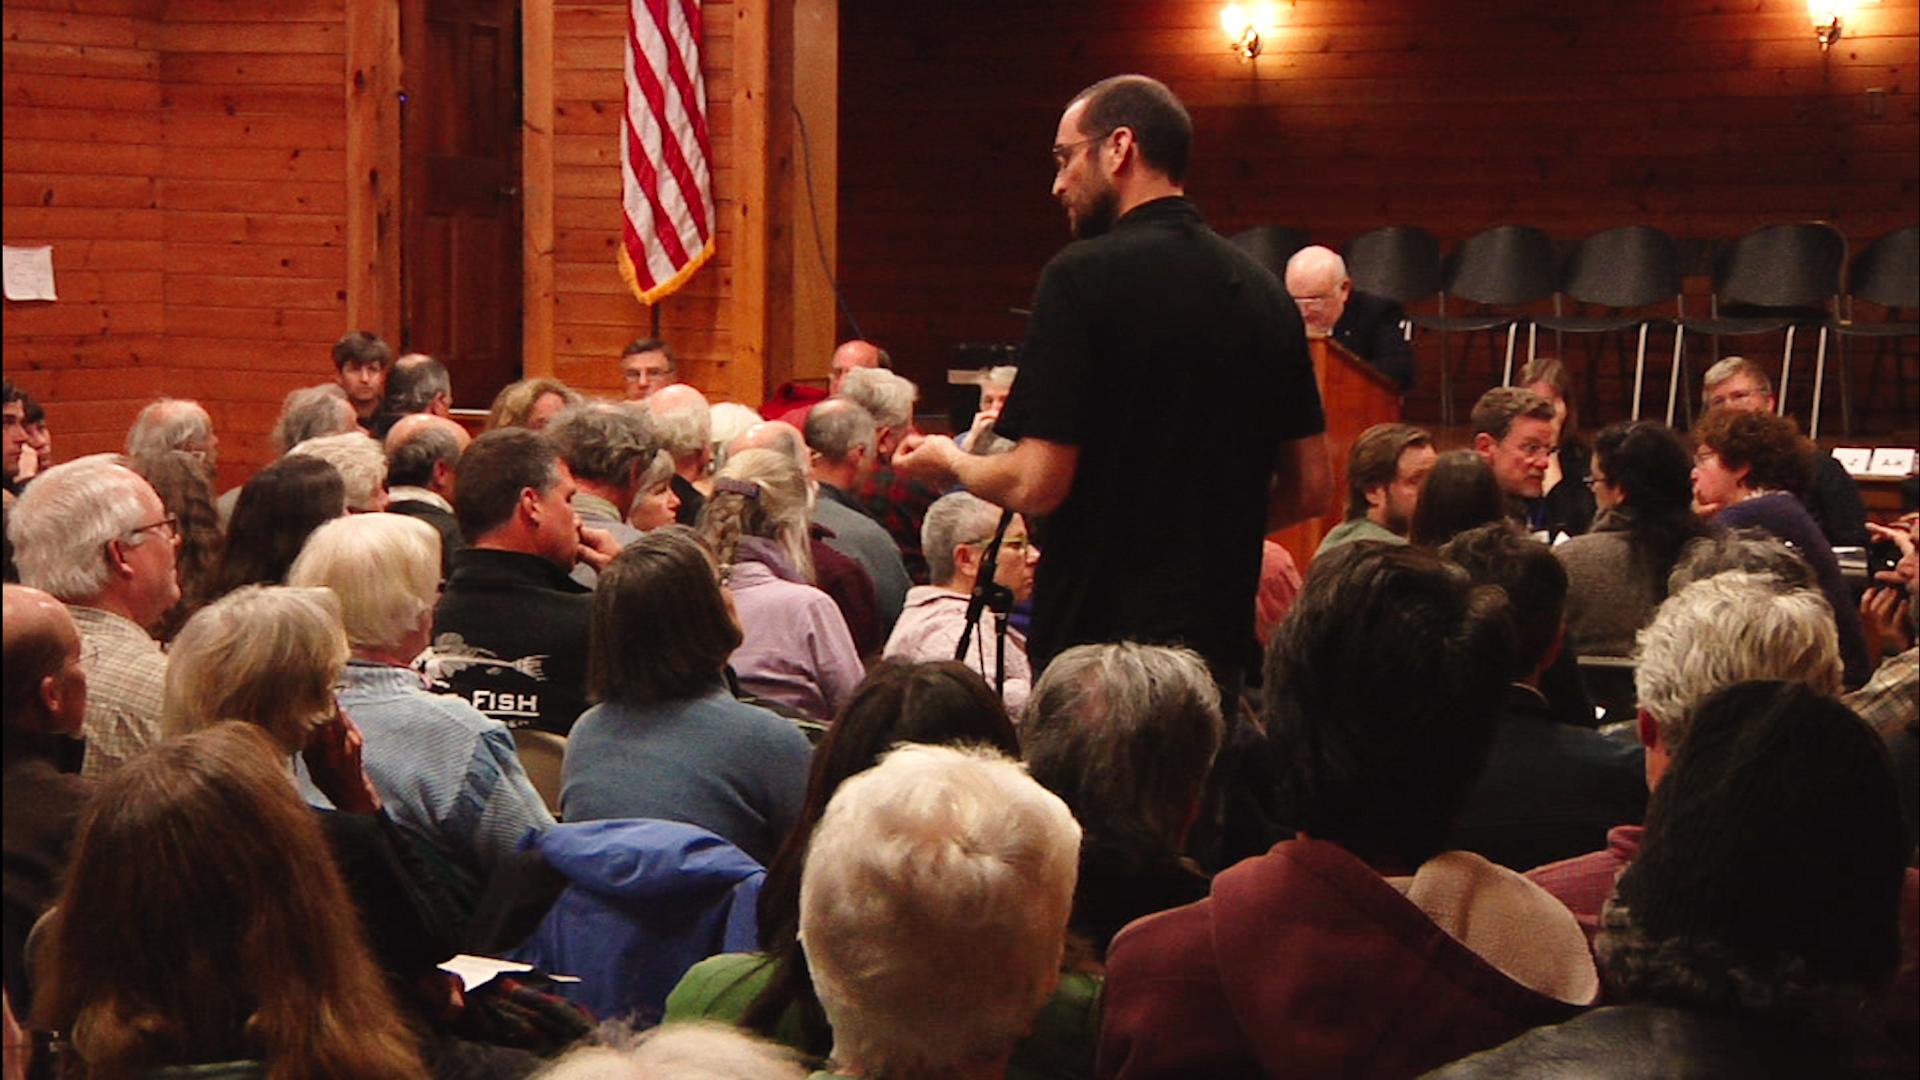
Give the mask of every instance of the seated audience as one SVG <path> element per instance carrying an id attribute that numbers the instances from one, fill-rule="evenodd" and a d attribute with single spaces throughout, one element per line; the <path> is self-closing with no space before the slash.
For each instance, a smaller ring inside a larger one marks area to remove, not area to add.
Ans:
<path id="1" fill-rule="evenodd" d="M 141 409 L 129 429 L 126 444 L 126 455 L 136 458 L 158 455 L 170 451 L 181 451 L 189 454 L 204 467 L 209 484 L 213 481 L 219 440 L 213 429 L 211 418 L 204 407 L 196 401 L 161 397 Z"/>
<path id="2" fill-rule="evenodd" d="M 510 426 L 542 431 L 565 408 L 582 403 L 584 397 L 559 379 L 548 377 L 522 379 L 505 387 L 494 398 L 485 426 L 486 432 Z"/>
<path id="3" fill-rule="evenodd" d="M 979 404 L 969 425 L 969 430 L 960 434 L 955 441 L 959 448 L 968 452 L 981 455 L 1005 452 L 1014 446 L 1014 441 L 998 435 L 994 428 L 1017 377 L 1018 369 L 1016 365 L 997 365 L 984 371 L 979 382 Z"/>
<path id="4" fill-rule="evenodd" d="M 370 331 L 360 330 L 347 333 L 333 346 L 332 354 L 337 380 L 355 410 L 357 424 L 369 434 L 374 431 L 385 393 L 387 374 L 394 360 L 394 351 L 390 345 Z"/>
<path id="5" fill-rule="evenodd" d="M 756 421 L 731 439 L 719 459 L 722 472 L 731 456 L 748 449 L 772 450 L 787 455 L 793 462 L 808 493 L 808 544 L 814 566 L 814 584 L 833 599 L 845 620 L 861 658 L 877 655 L 885 641 L 877 587 L 873 577 L 857 559 L 832 545 L 835 534 L 816 519 L 817 500 L 814 482 L 808 479 L 811 467 L 810 454 L 801 431 L 785 421 Z"/>
<path id="6" fill-rule="evenodd" d="M 1870 540 L 1865 509 L 1858 485 L 1847 471 L 1830 453 L 1814 448 L 1814 468 L 1810 484 L 1797 492 L 1832 547 L 1865 546 Z M 1772 413 L 1778 410 L 1772 382 L 1760 366 L 1740 356 L 1729 356 L 1714 364 L 1703 376 L 1702 412 L 1718 409 Z"/>
<path id="7" fill-rule="evenodd" d="M 681 502 L 677 515 L 678 523 L 697 527 L 699 514 L 704 507 L 707 493 L 703 489 L 715 452 L 712 443 L 712 409 L 706 397 L 694 387 L 684 384 L 673 384 L 652 395 L 646 403 L 656 434 L 675 462 L 675 473 L 671 483 Z"/>
<path id="8" fill-rule="evenodd" d="M 1415 546 L 1436 550 L 1458 534 L 1474 527 L 1507 518 L 1506 500 L 1485 457 L 1474 450 L 1455 450 L 1439 455 L 1420 490 L 1417 502 L 1409 524 L 1408 541 Z"/>
<path id="9" fill-rule="evenodd" d="M 1005 711 L 978 676 L 954 661 L 914 664 L 886 661 L 876 666 L 832 724 L 814 758 L 800 821 L 769 868 L 759 905 L 759 953 L 721 955 L 695 966 L 667 1001 L 667 1019 L 705 1017 L 733 1022 L 819 1058 L 829 1054 L 834 1035 L 817 998 L 799 938 L 799 901 L 803 866 L 814 828 L 833 794 L 846 779 L 871 767 L 889 748 L 902 743 L 985 746 L 1009 755 L 1018 753 L 1019 741 Z M 1013 1076 L 1060 1075 L 1047 1049 L 1056 1045 L 1079 1045 L 1085 1052 L 1066 1073 L 1085 1076 L 1092 1066 L 1092 1024 L 1097 1022 L 1097 979 L 1070 971 L 1032 1037 L 1014 1054 Z"/>
<path id="10" fill-rule="evenodd" d="M 1770 413 L 1723 409 L 1708 413 L 1693 431 L 1696 447 L 1693 481 L 1696 504 L 1716 523 L 1727 528 L 1759 527 L 1792 545 L 1813 568 L 1836 618 L 1848 689 L 1862 685 L 1871 672 L 1859 613 L 1832 549 L 1794 492 L 1805 488 L 1814 454 L 1813 444 L 1801 436 L 1793 420 Z"/>
<path id="11" fill-rule="evenodd" d="M 624 347 L 620 360 L 626 401 L 643 401 L 659 390 L 679 382 L 679 363 L 676 353 L 666 341 L 657 337 L 644 337 L 631 342 Z"/>
<path id="12" fill-rule="evenodd" d="M 1312 244 L 1292 254 L 1285 268 L 1283 285 L 1299 307 L 1309 337 L 1330 337 L 1378 370 L 1404 393 L 1413 383 L 1416 363 L 1408 338 L 1408 316 L 1399 301 L 1355 289 L 1343 258 L 1331 249 Z"/>
<path id="13" fill-rule="evenodd" d="M 1523 387 L 1503 386 L 1487 391 L 1475 405 L 1471 417 L 1474 450 L 1486 459 L 1506 500 L 1508 515 L 1535 533 L 1548 530 L 1546 503 L 1543 498 L 1545 478 L 1556 454 L 1557 412 L 1551 401 Z"/>
<path id="14" fill-rule="evenodd" d="M 1432 1075 L 1450 1080 L 1485 1077 L 1603 1080 L 1652 1076 L 1799 1077 L 1913 1073 L 1914 1046 L 1892 1046 L 1875 1023 L 1885 1006 L 1884 989 L 1900 958 L 1901 906 L 1912 907 L 1914 871 L 1904 867 L 1908 845 L 1896 806 L 1895 785 L 1885 750 L 1859 720 L 1834 700 L 1798 682 L 1745 682 L 1724 689 L 1702 703 L 1652 802 L 1640 855 L 1626 870 L 1605 910 L 1598 951 L 1610 983 L 1629 1004 L 1601 1009 L 1557 1027 L 1544 1028 Z"/>
<path id="15" fill-rule="evenodd" d="M 512 727 L 532 726 L 563 735 L 586 708 L 585 674 L 592 592 L 568 576 L 578 560 L 603 566 L 619 549 L 608 533 L 582 525 L 571 503 L 574 480 L 550 443 L 536 433 L 518 426 L 483 433 L 461 456 L 455 479 L 455 510 L 466 546 L 456 553 L 435 617 L 433 645 L 424 666 L 428 676 L 443 679 L 480 711 Z"/>
<path id="16" fill-rule="evenodd" d="M 418 412 L 397 418 L 384 440 L 388 463 L 389 499 L 387 511 L 424 520 L 435 529 L 440 539 L 442 578 L 450 571 L 452 553 L 464 545 L 452 504 L 455 474 L 460 457 L 473 440 L 464 427 L 452 419 Z"/>
<path id="17" fill-rule="evenodd" d="M 1310 567 L 1303 593 L 1267 651 L 1266 726 L 1276 745 L 1283 809 L 1300 836 L 1216 874 L 1208 899 L 1136 921 L 1116 936 L 1109 950 L 1099 1074 L 1119 1078 L 1175 1076 L 1405 1077 L 1497 1044 L 1539 1024 L 1567 1019 L 1597 998 L 1599 982 L 1579 926 L 1559 903 L 1520 876 L 1467 852 L 1443 852 L 1445 839 L 1484 764 L 1514 657 L 1509 606 L 1497 588 L 1474 586 L 1461 569 L 1420 548 L 1360 543 L 1333 550 Z"/>
<path id="18" fill-rule="evenodd" d="M 641 532 L 626 521 L 637 493 L 636 484 L 640 470 L 658 448 L 643 413 L 616 403 L 589 400 L 561 412 L 544 431 L 575 480 L 574 507 L 583 524 L 606 530 L 623 549 L 639 538 Z M 574 580 L 591 587 L 598 576 L 590 564 L 577 564 L 573 571 Z"/>
<path id="19" fill-rule="evenodd" d="M 1908 738 L 1920 720 L 1920 559 L 1916 553 L 1916 541 L 1920 541 L 1920 519 L 1909 521 L 1905 530 L 1872 525 L 1873 532 L 1897 543 L 1903 554 L 1893 570 L 1879 572 L 1878 584 L 1862 598 L 1861 612 L 1870 643 L 1884 658 L 1867 684 L 1841 699 L 1880 733 L 1890 739 Z"/>
<path id="20" fill-rule="evenodd" d="M 181 597 L 175 568 L 179 538 L 176 524 L 151 486 L 112 455 L 93 455 L 57 465 L 36 479 L 9 515 L 8 528 L 22 584 L 45 590 L 66 604 L 81 633 L 89 685 L 84 726 L 87 744 L 84 776 L 100 778 L 158 740 L 168 659 L 146 628 L 157 624 Z"/>
<path id="21" fill-rule="evenodd" d="M 1071 927 L 1103 961 L 1112 937 L 1134 919 L 1206 898 L 1209 876 L 1182 854 L 1190 827 L 1199 813 L 1203 787 L 1225 732 L 1217 688 L 1202 658 L 1186 649 L 1126 643 L 1072 647 L 1054 659 L 1039 682 L 1022 727 L 1023 753 L 1032 777 L 1064 800 L 1084 827 Z"/>
<path id="22" fill-rule="evenodd" d="M 410 663 L 427 647 L 439 584 L 439 545 L 430 527 L 418 520 L 387 513 L 338 518 L 316 529 L 289 573 L 289 585 L 330 589 L 339 603 L 352 655 L 335 682 L 339 707 L 350 712 L 364 737 L 363 766 L 393 818 L 423 834 L 482 881 L 531 834 L 550 827 L 554 820 L 528 779 L 508 730 L 455 695 L 429 693 Z"/>
<path id="23" fill-rule="evenodd" d="M 1643 749 L 1588 729 L 1559 722 L 1539 686 L 1564 644 L 1568 576 L 1548 546 L 1523 535 L 1510 522 L 1497 522 L 1462 533 L 1440 550 L 1442 555 L 1464 568 L 1476 584 L 1502 587 L 1512 606 L 1518 648 L 1512 683 L 1497 711 L 1498 723 L 1487 768 L 1472 790 L 1449 838 L 1448 846 L 1477 853 L 1504 866 L 1523 871 L 1546 862 L 1587 852 L 1604 843 L 1610 827 L 1642 820 L 1647 797 Z"/>
<path id="24" fill-rule="evenodd" d="M 562 816 L 570 822 L 616 818 L 657 818 L 698 825 L 727 840 L 764 865 L 798 821 L 811 749 L 807 739 L 789 720 L 737 700 L 727 692 L 722 671 L 743 638 L 716 577 L 715 562 L 695 535 L 683 527 L 666 527 L 649 534 L 609 563 L 594 594 L 587 688 L 596 703 L 575 724 L 566 750 L 561 798 Z"/>
<path id="25" fill-rule="evenodd" d="M 839 607 L 814 584 L 814 566 L 808 527 L 806 481 L 792 458 L 774 450 L 754 449 L 735 454 L 716 478 L 714 493 L 702 513 L 700 530 L 713 550 L 735 604 L 744 636 L 732 662 L 743 691 L 816 719 L 826 719 L 844 703 L 863 675 L 857 647 Z"/>
<path id="26" fill-rule="evenodd" d="M 417 1079 L 427 1074 L 418 1043 L 362 936 L 351 898 L 315 817 L 301 803 L 276 758 L 285 749 L 246 724 L 226 724 L 154 747 L 106 780 L 83 822 L 71 873 L 47 934 L 44 985 L 35 1009 L 36 1025 L 67 1033 L 69 1052 L 91 1077 L 169 1076 L 171 1066 L 197 1066 L 192 1075 Z"/>
<path id="27" fill-rule="evenodd" d="M 276 455 L 281 455 L 308 439 L 352 432 L 359 429 L 354 406 L 343 389 L 336 383 L 328 383 L 294 390 L 286 396 L 280 415 L 269 439 Z"/>
<path id="28" fill-rule="evenodd" d="M 1540 525 L 1552 538 L 1581 536 L 1589 531 L 1597 510 L 1595 493 L 1585 481 L 1590 473 L 1591 450 L 1579 429 L 1577 408 L 1573 399 L 1572 376 L 1566 364 L 1555 357 L 1536 357 L 1524 367 L 1516 383 L 1547 399 L 1554 408 L 1553 437 L 1555 448 L 1543 481 L 1543 504 L 1539 512 Z"/>
<path id="29" fill-rule="evenodd" d="M 858 367 L 847 370 L 836 382 L 835 395 L 853 401 L 873 416 L 877 426 L 874 458 L 876 465 L 855 495 L 861 508 L 891 534 L 914 583 L 928 583 L 926 558 L 920 548 L 923 515 L 941 492 L 919 479 L 897 472 L 891 465 L 894 452 L 914 428 L 913 414 L 919 390 L 910 380 L 882 367 Z"/>
<path id="30" fill-rule="evenodd" d="M 904 607 L 907 591 L 913 585 L 899 551 L 889 533 L 857 507 L 854 495 L 876 467 L 877 429 L 871 416 L 862 407 L 844 398 L 819 402 L 808 414 L 804 441 L 811 452 L 811 476 L 817 492 L 813 515 L 815 522 L 833 531 L 826 543 L 859 561 L 873 579 L 880 608 L 882 637 L 891 633 Z"/>
<path id="31" fill-rule="evenodd" d="M 835 1036 L 829 1064 L 836 1075 L 849 1077 L 1000 1076 L 1060 982 L 1060 963 L 1075 880 L 1080 829 L 1063 803 L 1028 777 L 1018 764 L 990 750 L 908 744 L 839 786 L 814 832 L 801 882 L 800 932 L 815 988 Z"/>
<path id="32" fill-rule="evenodd" d="M 1650 625 L 1639 634 L 1635 679 L 1639 708 L 1637 730 L 1644 747 L 1647 787 L 1656 792 L 1672 756 L 1684 745 L 1695 709 L 1716 689 L 1751 678 L 1803 681 L 1820 693 L 1835 694 L 1841 688 L 1837 641 L 1826 603 L 1816 591 L 1787 586 L 1776 577 L 1735 570 L 1687 585 L 1663 602 Z M 1604 849 L 1533 869 L 1527 875 L 1564 902 L 1591 936 L 1596 931 L 1602 903 L 1611 895 L 1615 878 L 1639 853 L 1644 829 L 1625 822 L 1609 831 Z"/>
<path id="33" fill-rule="evenodd" d="M 175 519 L 179 545 L 176 555 L 176 570 L 182 596 L 152 628 L 155 638 L 169 642 L 190 615 L 211 600 L 217 592 L 225 545 L 213 488 L 202 460 L 186 450 L 164 450 L 133 458 L 129 466 L 148 481 L 162 501 L 168 515 Z"/>
<path id="34" fill-rule="evenodd" d="M 228 530 L 215 594 L 221 596 L 247 584 L 283 584 L 287 571 L 311 532 L 325 522 L 347 513 L 346 486 L 339 470 L 321 457 L 285 455 L 255 473 L 241 489 Z"/>
<path id="35" fill-rule="evenodd" d="M 1422 489 L 1439 456 L 1428 432 L 1406 424 L 1388 423 L 1371 426 L 1354 441 L 1347 468 L 1348 497 L 1345 520 L 1322 539 L 1316 554 L 1355 540 L 1365 539 L 1404 544 Z"/>
<path id="36" fill-rule="evenodd" d="M 4 585 L 4 666 L 0 673 L 4 697 L 0 710 L 0 762 L 4 861 L 4 974 L 8 999 L 30 1009 L 33 996 L 25 978 L 25 945 L 35 921 L 50 908 L 64 878 L 78 821 L 93 791 L 93 783 L 77 775 L 88 688 L 79 630 L 66 607 L 46 592 L 15 584 Z"/>
<path id="37" fill-rule="evenodd" d="M 306 440 L 288 451 L 287 457 L 314 457 L 329 463 L 339 471 L 345 486 L 346 509 L 350 513 L 382 512 L 388 504 L 386 455 L 380 443 L 361 431 Z"/>
<path id="38" fill-rule="evenodd" d="M 374 435 L 384 440 L 401 418 L 411 415 L 429 415 L 445 418 L 450 417 L 453 404 L 449 371 L 441 361 L 424 353 L 409 353 L 396 360 L 387 373 L 383 403 L 377 414 Z"/>
<path id="39" fill-rule="evenodd" d="M 31 457 L 25 420 L 26 410 L 32 398 L 24 389 L 17 386 L 9 378 L 0 383 L 0 409 L 4 414 L 4 475 L 0 477 L 7 497 L 6 504 L 10 509 L 14 500 L 23 490 L 24 481 L 21 475 L 24 458 Z"/>
<path id="40" fill-rule="evenodd" d="M 927 661 L 956 659 L 956 651 L 966 628 L 971 599 L 985 565 L 985 553 L 1003 511 L 967 492 L 953 492 L 935 501 L 924 518 L 922 546 L 935 584 L 910 588 L 902 615 L 886 645 L 885 654 L 890 660 Z M 993 686 L 1004 672 L 1003 696 L 1009 711 L 1017 716 L 1029 698 L 1033 676 L 1022 633 L 1009 627 L 1003 639 L 996 632 L 994 614 L 982 607 L 964 661 Z M 1030 597 L 1039 550 L 1032 545 L 1023 519 L 1015 514 L 1002 541 L 993 570 L 994 581 L 1005 590 L 1002 608 Z M 835 399 L 831 398 L 815 409 L 816 416 Z"/>
<path id="41" fill-rule="evenodd" d="M 681 500 L 672 483 L 676 476 L 673 457 L 666 449 L 660 449 L 640 469 L 635 484 L 637 493 L 627 516 L 628 524 L 643 533 L 676 523 Z"/>
<path id="42" fill-rule="evenodd" d="M 1667 594 L 1667 579 L 1688 543 L 1713 533 L 1692 511 L 1691 459 L 1684 441 L 1668 427 L 1655 421 L 1632 421 L 1605 428 L 1596 438 L 1588 479 L 1600 510 L 1590 531 L 1554 547 L 1568 573 L 1567 630 L 1569 643 L 1583 656 L 1630 656 L 1634 637 Z"/>

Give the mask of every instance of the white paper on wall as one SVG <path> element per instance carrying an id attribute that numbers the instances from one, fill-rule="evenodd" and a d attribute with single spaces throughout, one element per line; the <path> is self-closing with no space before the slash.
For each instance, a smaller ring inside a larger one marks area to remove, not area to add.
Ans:
<path id="1" fill-rule="evenodd" d="M 5 245 L 4 250 L 4 295 L 7 300 L 20 301 L 57 300 L 50 246 L 21 246 Z"/>

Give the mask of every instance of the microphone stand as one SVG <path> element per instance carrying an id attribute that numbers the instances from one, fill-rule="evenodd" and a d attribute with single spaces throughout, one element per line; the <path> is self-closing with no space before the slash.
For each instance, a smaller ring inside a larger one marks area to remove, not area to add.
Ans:
<path id="1" fill-rule="evenodd" d="M 978 575 L 969 601 L 964 627 L 955 652 L 955 660 L 965 664 L 972 638 L 985 611 L 990 609 L 995 615 L 996 653 L 994 684 L 995 696 L 1003 696 L 1005 677 L 1005 652 L 1008 629 L 1008 616 L 1014 601 L 1012 590 L 996 581 L 997 560 L 1002 541 L 1014 515 L 1012 509 L 1004 509 L 995 531 L 982 556 L 982 568 Z"/>

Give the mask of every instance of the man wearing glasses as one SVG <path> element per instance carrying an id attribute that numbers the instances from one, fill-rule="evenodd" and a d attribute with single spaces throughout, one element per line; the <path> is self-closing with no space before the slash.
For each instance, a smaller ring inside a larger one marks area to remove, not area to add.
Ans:
<path id="1" fill-rule="evenodd" d="M 93 455 L 51 468 L 31 484 L 10 516 L 9 531 L 23 584 L 46 591 L 67 605 L 83 637 L 88 693 L 83 727 L 88 746 L 83 774 L 98 778 L 158 739 L 167 657 L 147 632 L 181 597 L 175 565 L 179 541 L 177 525 L 147 481 L 122 465 L 116 455 Z"/>
<path id="2" fill-rule="evenodd" d="M 1548 467 L 1556 449 L 1554 434 L 1554 407 L 1546 397 L 1521 387 L 1497 387 L 1484 394 L 1472 409 L 1473 449 L 1486 458 L 1502 491 L 1506 494 L 1517 519 L 1524 520 L 1532 530 L 1544 529 L 1542 496 Z"/>
<path id="3" fill-rule="evenodd" d="M 1258 659 L 1252 617 L 1265 532 L 1324 511 L 1332 494 L 1323 416 L 1299 311 L 1272 275 L 1209 228 L 1182 188 L 1192 140 L 1188 112 L 1167 86 L 1143 75 L 1122 75 L 1099 82 L 1074 97 L 1061 117 L 1052 149 L 1054 191 L 1076 239 L 1046 266 L 1036 289 L 1019 377 L 995 428 L 1017 444 L 1005 455 L 966 456 L 945 436 L 909 438 L 895 466 L 924 477 L 961 483 L 978 496 L 1047 521 L 1039 539 L 1049 556 L 1038 567 L 1030 644 L 1036 672 L 1057 653 L 1077 644 L 1126 640 L 1189 646 L 1206 658 L 1223 689 L 1235 692 Z"/>

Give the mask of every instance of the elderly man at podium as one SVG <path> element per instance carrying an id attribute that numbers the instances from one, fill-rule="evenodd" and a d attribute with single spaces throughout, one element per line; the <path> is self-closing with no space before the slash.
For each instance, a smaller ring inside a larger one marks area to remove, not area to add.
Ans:
<path id="1" fill-rule="evenodd" d="M 1285 287 L 1300 308 L 1309 338 L 1332 337 L 1394 382 L 1403 393 L 1413 384 L 1414 358 L 1406 334 L 1407 315 L 1400 302 L 1354 289 L 1341 255 L 1325 247 L 1316 245 L 1301 249 L 1290 258 L 1286 268 Z"/>

